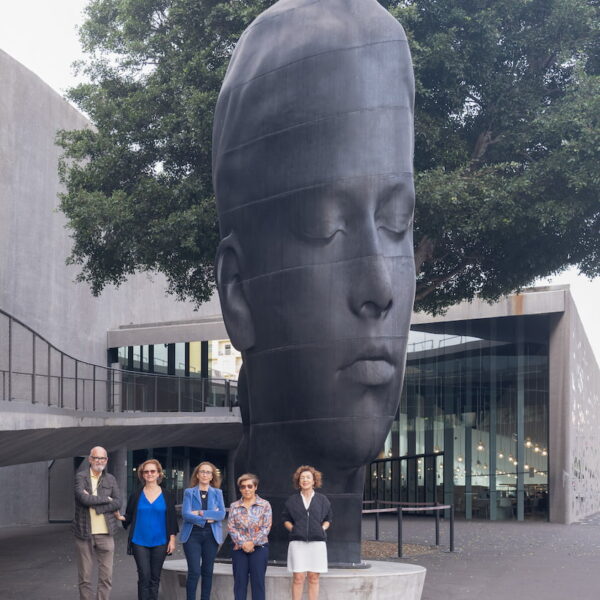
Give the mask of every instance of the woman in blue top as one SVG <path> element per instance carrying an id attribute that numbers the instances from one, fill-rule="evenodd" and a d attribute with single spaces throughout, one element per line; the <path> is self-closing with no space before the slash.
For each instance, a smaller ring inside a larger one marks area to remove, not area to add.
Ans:
<path id="1" fill-rule="evenodd" d="M 137 566 L 138 576 L 138 600 L 157 600 L 161 570 L 166 556 L 175 550 L 175 539 L 178 529 L 174 496 L 160 486 L 164 476 L 161 464 L 157 460 L 149 459 L 138 467 L 138 477 L 145 485 L 129 497 L 125 517 L 117 516 L 122 521 L 125 528 L 131 525 L 128 541 L 128 554 L 133 554 Z"/>
<path id="2" fill-rule="evenodd" d="M 201 595 L 200 600 L 209 600 L 212 586 L 213 565 L 219 545 L 223 541 L 222 522 L 225 516 L 225 510 L 222 491 L 219 489 L 221 481 L 219 471 L 211 462 L 201 462 L 193 471 L 190 482 L 190 488 L 185 489 L 182 512 L 183 522 L 180 539 L 183 544 L 184 552 L 187 560 L 188 570 L 186 585 L 187 600 L 195 600 L 198 581 L 201 576 Z"/>

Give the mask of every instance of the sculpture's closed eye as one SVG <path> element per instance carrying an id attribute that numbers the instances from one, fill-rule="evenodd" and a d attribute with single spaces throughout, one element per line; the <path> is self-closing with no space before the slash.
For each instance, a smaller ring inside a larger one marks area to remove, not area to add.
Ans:
<path id="1" fill-rule="evenodd" d="M 398 186 L 392 194 L 379 205 L 375 217 L 377 228 L 385 232 L 393 240 L 399 240 L 403 238 L 412 225 L 414 201 L 414 192 L 407 190 L 405 186 Z"/>
<path id="2" fill-rule="evenodd" d="M 345 222 L 337 207 L 328 205 L 326 201 L 314 202 L 310 201 L 304 203 L 301 209 L 296 211 L 296 217 L 293 227 L 300 237 L 308 241 L 326 243 L 330 242 L 339 234 L 345 233 Z"/>

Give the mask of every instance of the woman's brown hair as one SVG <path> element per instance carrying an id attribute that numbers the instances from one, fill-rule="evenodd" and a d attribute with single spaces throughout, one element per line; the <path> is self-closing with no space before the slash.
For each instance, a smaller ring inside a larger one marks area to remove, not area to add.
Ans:
<path id="1" fill-rule="evenodd" d="M 148 464 L 155 464 L 158 473 L 158 477 L 157 481 L 160 485 L 164 478 L 164 472 L 161 464 L 158 460 L 154 459 L 148 459 L 139 465 L 137 472 L 138 477 L 141 482 L 145 483 L 143 472 Z"/>
<path id="2" fill-rule="evenodd" d="M 199 481 L 198 472 L 203 466 L 208 466 L 211 468 L 213 475 L 211 480 L 210 485 L 215 488 L 220 488 L 221 484 L 221 475 L 219 469 L 212 463 L 207 461 L 203 461 L 195 467 L 190 479 L 190 487 L 194 487 L 199 485 Z"/>
<path id="3" fill-rule="evenodd" d="M 314 488 L 320 488 L 322 485 L 322 473 L 311 466 L 303 465 L 298 467 L 292 476 L 293 485 L 296 489 L 300 489 L 299 481 L 301 473 L 308 471 L 312 474 L 314 481 Z"/>

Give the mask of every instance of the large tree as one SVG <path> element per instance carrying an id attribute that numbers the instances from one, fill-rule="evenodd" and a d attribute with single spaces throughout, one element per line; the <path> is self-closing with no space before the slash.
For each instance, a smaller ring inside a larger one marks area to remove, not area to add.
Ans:
<path id="1" fill-rule="evenodd" d="M 406 28 L 413 54 L 416 82 L 416 176 L 415 255 L 418 277 L 416 307 L 432 312 L 477 295 L 489 301 L 574 264 L 588 276 L 600 275 L 600 0 L 381 0 Z M 65 152 L 60 171 L 67 190 L 60 204 L 69 221 L 75 245 L 69 261 L 81 266 L 80 278 L 97 294 L 109 283 L 119 284 L 138 269 L 165 272 L 173 294 L 202 303 L 214 288 L 212 264 L 219 234 L 211 184 L 211 137 L 213 109 L 232 49 L 242 31 L 273 0 L 90 0 L 80 38 L 88 58 L 80 66 L 90 81 L 71 90 L 68 96 L 90 117 L 93 128 L 59 133 L 58 140 Z"/>

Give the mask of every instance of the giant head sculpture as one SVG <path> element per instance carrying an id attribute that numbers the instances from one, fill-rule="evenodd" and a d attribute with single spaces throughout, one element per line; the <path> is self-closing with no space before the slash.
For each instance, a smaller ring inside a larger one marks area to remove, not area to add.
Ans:
<path id="1" fill-rule="evenodd" d="M 243 34 L 232 57 L 217 104 L 213 138 L 213 177 L 222 237 L 216 260 L 217 282 L 225 324 L 233 344 L 242 352 L 248 394 L 242 401 L 245 427 L 243 466 L 260 474 L 262 494 L 273 500 L 288 494 L 290 473 L 300 464 L 313 464 L 324 472 L 327 491 L 339 519 L 352 520 L 343 536 L 332 527 L 331 562 L 360 561 L 360 509 L 365 465 L 379 453 L 399 405 L 415 281 L 412 236 L 414 197 L 412 161 L 414 84 L 409 50 L 402 26 L 374 0 L 280 0 L 256 19 Z"/>

